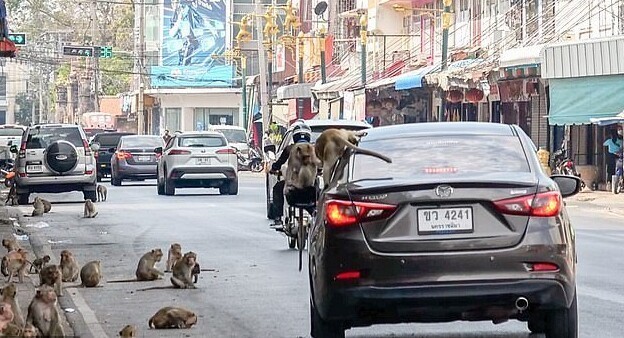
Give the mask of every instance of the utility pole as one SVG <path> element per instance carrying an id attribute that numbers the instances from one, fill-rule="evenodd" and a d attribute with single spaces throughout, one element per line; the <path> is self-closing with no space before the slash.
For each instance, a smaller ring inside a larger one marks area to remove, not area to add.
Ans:
<path id="1" fill-rule="evenodd" d="M 448 49 L 449 29 L 452 22 L 451 5 L 452 7 L 453 1 L 451 0 L 443 0 L 444 10 L 442 16 L 442 26 L 443 30 L 442 45 L 442 59 L 441 70 L 442 72 L 447 69 L 448 61 Z M 438 117 L 438 122 L 443 122 L 446 106 L 446 101 L 445 92 L 440 89 L 439 94 L 441 102 Z"/>
<path id="2" fill-rule="evenodd" d="M 44 110 L 43 91 L 43 78 L 42 80 L 43 75 L 41 71 L 40 70 L 39 79 L 39 119 L 38 123 L 41 124 L 46 122 L 44 119 L 43 114 Z M 47 116 L 47 111 L 46 114 Z"/>
<path id="3" fill-rule="evenodd" d="M 367 54 L 366 56 L 367 50 L 366 51 L 367 43 L 367 29 L 368 19 L 367 14 L 363 14 L 360 18 L 360 25 L 361 59 L 361 82 L 362 86 L 366 86 L 367 72 Z"/>
<path id="4" fill-rule="evenodd" d="M 255 20 L 257 33 L 257 42 L 258 56 L 260 93 L 259 94 L 261 105 L 263 133 L 269 130 L 269 126 L 271 122 L 272 118 L 270 110 L 270 101 L 267 83 L 267 73 L 271 78 L 272 68 L 267 66 L 267 57 L 265 52 L 262 20 Z M 260 13 L 263 11 L 262 0 L 255 0 L 255 12 Z"/>
<path id="5" fill-rule="evenodd" d="M 304 43 L 303 39 L 305 34 L 300 30 L 298 37 L 298 83 L 300 84 L 304 83 L 304 64 L 303 66 L 304 58 Z M 304 107 L 304 98 L 297 98 L 297 119 L 303 119 Z"/>
<path id="6" fill-rule="evenodd" d="M 139 66 L 139 80 L 137 112 L 137 116 L 138 124 L 137 133 L 140 135 L 145 134 L 144 125 L 144 57 L 144 49 L 145 45 L 144 41 L 145 25 L 145 21 L 144 16 L 145 12 L 144 1 L 142 0 L 140 2 L 139 15 L 139 56 L 138 60 Z"/>
<path id="7" fill-rule="evenodd" d="M 93 79 L 94 101 L 94 111 L 99 111 L 99 90 L 98 86 L 99 66 L 99 54 L 95 47 L 94 52 L 92 56 L 93 60 Z M 92 10 L 91 16 L 92 40 L 92 46 L 96 47 L 96 38 L 98 30 L 97 16 L 97 0 L 93 0 L 91 8 Z"/>

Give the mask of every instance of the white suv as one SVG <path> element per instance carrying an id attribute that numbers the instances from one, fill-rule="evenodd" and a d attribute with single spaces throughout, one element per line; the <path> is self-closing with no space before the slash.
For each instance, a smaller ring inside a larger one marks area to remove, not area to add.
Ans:
<path id="1" fill-rule="evenodd" d="M 86 135 L 80 126 L 68 124 L 44 124 L 28 127 L 24 134 L 19 149 L 15 146 L 11 146 L 11 151 L 18 153 L 16 166 L 17 170 L 16 186 L 19 204 L 28 204 L 30 193 L 55 193 L 75 191 L 82 191 L 85 199 L 96 201 L 96 181 L 95 160 L 92 150 L 88 144 Z"/>

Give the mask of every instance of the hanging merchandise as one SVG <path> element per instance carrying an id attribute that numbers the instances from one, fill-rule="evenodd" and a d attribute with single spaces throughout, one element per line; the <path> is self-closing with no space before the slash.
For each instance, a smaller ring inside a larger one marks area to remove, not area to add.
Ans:
<path id="1" fill-rule="evenodd" d="M 452 103 L 458 103 L 462 101 L 464 97 L 463 93 L 461 91 L 457 90 L 450 90 L 447 95 L 447 100 Z"/>
<path id="2" fill-rule="evenodd" d="M 466 94 L 466 100 L 471 103 L 476 103 L 482 101 L 484 97 L 484 93 L 481 90 L 473 88 L 473 89 L 468 90 Z"/>

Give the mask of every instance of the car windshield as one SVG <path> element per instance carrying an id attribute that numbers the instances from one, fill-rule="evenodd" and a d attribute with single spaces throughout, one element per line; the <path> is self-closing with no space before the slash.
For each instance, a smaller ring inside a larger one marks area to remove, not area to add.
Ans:
<path id="1" fill-rule="evenodd" d="M 158 136 L 133 136 L 131 137 L 123 137 L 121 140 L 121 148 L 154 148 L 161 147 L 165 144 L 162 138 Z"/>
<path id="2" fill-rule="evenodd" d="M 93 141 L 98 143 L 102 146 L 108 146 L 113 147 L 118 145 L 120 138 L 125 135 L 123 134 L 115 134 L 105 133 L 101 134 L 97 134 Z"/>
<path id="3" fill-rule="evenodd" d="M 179 146 L 182 147 L 221 147 L 227 144 L 225 139 L 221 137 L 215 136 L 184 136 L 179 138 Z"/>
<path id="4" fill-rule="evenodd" d="M 311 137 L 311 143 L 315 143 L 316 139 L 322 134 L 322 132 L 328 129 L 336 129 L 355 130 L 353 131 L 359 130 L 366 129 L 365 127 L 355 126 L 337 126 L 331 125 L 333 126 L 316 126 L 312 128 Z"/>
<path id="5" fill-rule="evenodd" d="M 530 171 L 527 158 L 520 142 L 516 136 L 484 136 L 462 135 L 460 136 L 448 136 L 397 138 L 378 140 L 368 142 L 364 140 L 360 145 L 364 148 L 374 150 L 391 158 L 393 163 L 387 163 L 375 157 L 360 154 L 356 154 L 353 161 L 352 180 L 375 179 L 404 179 L 424 177 L 435 175 L 439 177 L 458 176 L 467 174 L 501 172 L 517 173 Z"/>
<path id="6" fill-rule="evenodd" d="M 234 129 L 214 129 L 217 131 L 223 134 L 228 141 L 228 142 L 233 143 L 246 143 L 246 134 L 244 130 Z"/>
<path id="7" fill-rule="evenodd" d="M 29 130 L 27 138 L 27 149 L 45 149 L 52 143 L 61 140 L 68 141 L 76 147 L 83 147 L 83 142 L 80 130 L 76 127 L 46 127 L 44 128 L 36 127 Z"/>
<path id="8" fill-rule="evenodd" d="M 22 136 L 23 132 L 23 130 L 19 128 L 1 128 L 0 131 L 0 136 Z"/>

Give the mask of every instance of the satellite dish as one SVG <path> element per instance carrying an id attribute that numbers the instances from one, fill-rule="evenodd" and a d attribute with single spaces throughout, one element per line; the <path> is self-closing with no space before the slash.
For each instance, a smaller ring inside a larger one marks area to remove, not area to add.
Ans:
<path id="1" fill-rule="evenodd" d="M 315 6 L 314 11 L 314 13 L 318 16 L 322 16 L 325 12 L 327 9 L 328 5 L 326 1 L 321 1 Z"/>

